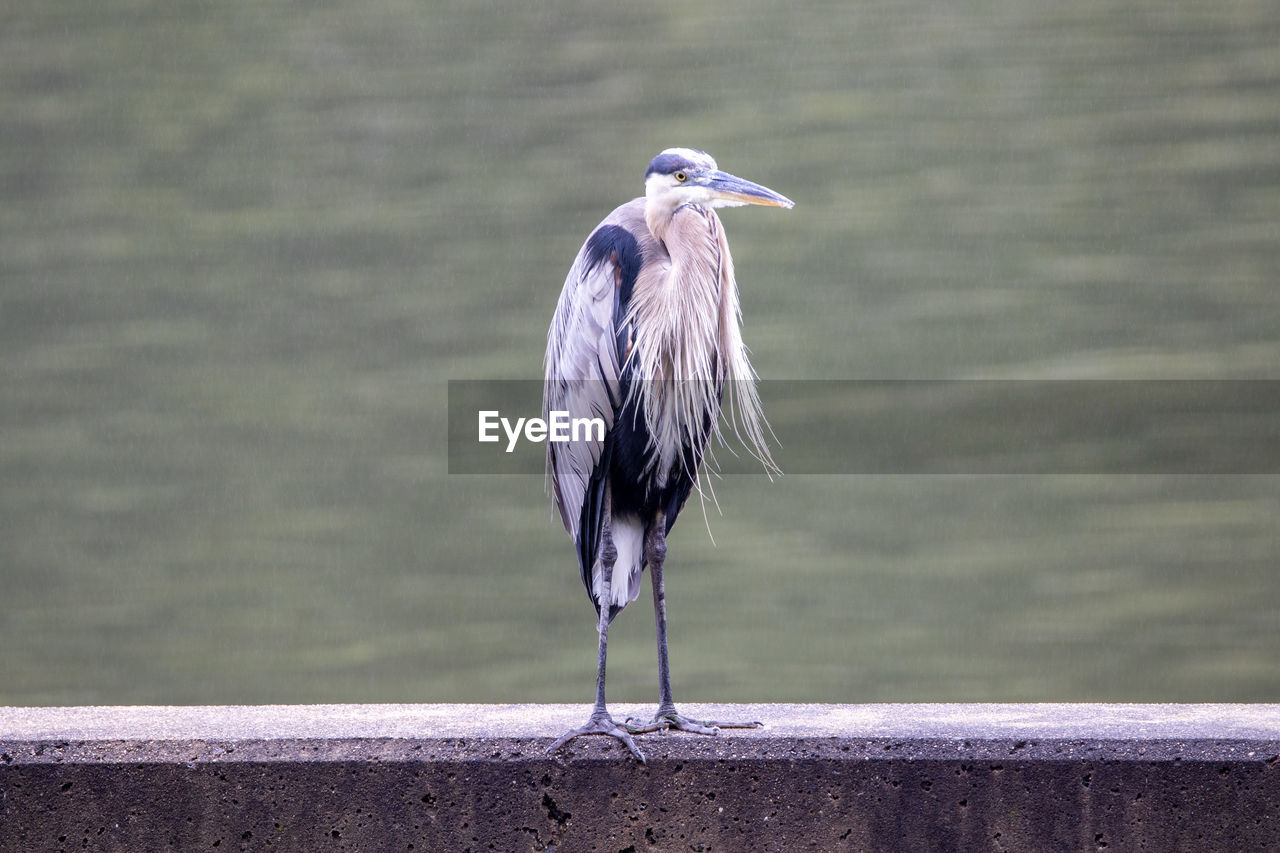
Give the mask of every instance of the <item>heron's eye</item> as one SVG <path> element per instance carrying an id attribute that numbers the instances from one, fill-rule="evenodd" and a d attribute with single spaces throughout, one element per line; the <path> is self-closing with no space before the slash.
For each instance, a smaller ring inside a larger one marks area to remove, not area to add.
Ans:
<path id="1" fill-rule="evenodd" d="M 682 171 L 678 171 L 674 173 L 674 178 L 679 182 L 685 182 L 687 179 L 687 174 Z"/>

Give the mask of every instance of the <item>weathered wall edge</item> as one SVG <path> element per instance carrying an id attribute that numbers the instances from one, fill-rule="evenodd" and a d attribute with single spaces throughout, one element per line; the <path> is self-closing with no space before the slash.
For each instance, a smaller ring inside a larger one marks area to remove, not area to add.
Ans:
<path id="1" fill-rule="evenodd" d="M 767 728 L 704 737 L 680 733 L 640 738 L 649 763 L 638 765 L 610 738 L 580 739 L 553 757 L 543 751 L 551 739 L 586 716 L 583 706 L 343 706 L 0 709 L 0 850 L 140 850 L 185 849 L 529 851 L 932 850 L 1280 850 L 1280 705 L 1041 705 L 687 706 L 686 713 L 766 719 Z M 648 706 L 617 706 L 615 716 L 652 714 Z"/>

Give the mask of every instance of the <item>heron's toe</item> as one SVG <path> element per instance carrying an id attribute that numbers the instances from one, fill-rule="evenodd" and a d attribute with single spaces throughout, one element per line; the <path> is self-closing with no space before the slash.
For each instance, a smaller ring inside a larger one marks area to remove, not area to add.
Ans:
<path id="1" fill-rule="evenodd" d="M 712 736 L 719 734 L 721 728 L 756 728 L 762 726 L 761 722 L 731 722 L 695 720 L 684 716 L 673 709 L 659 711 L 652 721 L 642 724 L 630 717 L 622 726 L 631 734 L 638 734 L 670 729 Z"/>
<path id="2" fill-rule="evenodd" d="M 563 735 L 551 744 L 546 751 L 552 753 L 574 738 L 586 735 L 604 735 L 613 737 L 621 741 L 629 750 L 632 755 L 641 763 L 645 763 L 646 759 L 627 729 L 616 724 L 608 714 L 592 716 L 586 725 L 568 732 Z"/>

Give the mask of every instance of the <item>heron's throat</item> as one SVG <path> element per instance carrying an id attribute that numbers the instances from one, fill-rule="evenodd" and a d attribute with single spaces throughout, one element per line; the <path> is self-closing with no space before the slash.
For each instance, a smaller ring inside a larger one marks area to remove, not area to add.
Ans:
<path id="1" fill-rule="evenodd" d="M 670 228 L 674 214 L 679 205 L 669 198 L 659 196 L 649 195 L 646 199 L 644 211 L 646 224 L 650 232 L 656 240 L 666 246 L 666 236 Z"/>
<path id="2" fill-rule="evenodd" d="M 688 186 L 677 189 L 665 183 L 661 176 L 653 176 L 646 184 L 644 215 L 649 231 L 657 240 L 665 245 L 676 220 L 678 212 L 683 209 L 710 210 L 710 206 L 695 186 Z"/>

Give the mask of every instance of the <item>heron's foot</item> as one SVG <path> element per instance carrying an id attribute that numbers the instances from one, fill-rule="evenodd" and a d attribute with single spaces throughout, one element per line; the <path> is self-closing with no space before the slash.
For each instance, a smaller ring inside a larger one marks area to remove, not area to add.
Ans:
<path id="1" fill-rule="evenodd" d="M 645 758 L 631 736 L 632 732 L 628 727 L 619 726 L 607 712 L 597 712 L 592 714 L 586 725 L 568 732 L 563 735 L 548 747 L 547 752 L 552 753 L 574 738 L 585 735 L 603 735 L 615 737 L 623 743 L 640 763 L 645 763 Z"/>
<path id="2" fill-rule="evenodd" d="M 622 727 L 632 734 L 639 734 L 668 729 L 683 731 L 706 735 L 717 735 L 722 728 L 757 728 L 762 726 L 761 722 L 733 722 L 690 719 L 677 712 L 674 707 L 659 709 L 653 720 L 647 723 L 640 723 L 629 717 Z"/>

